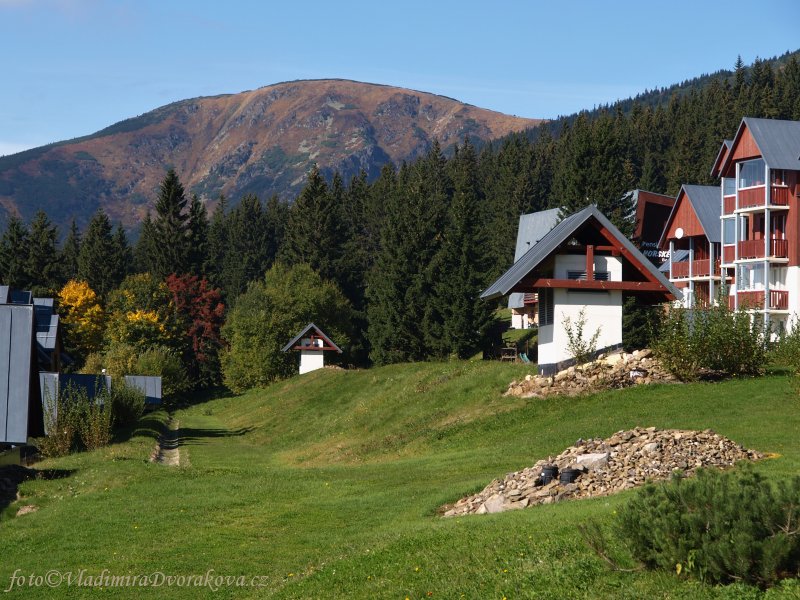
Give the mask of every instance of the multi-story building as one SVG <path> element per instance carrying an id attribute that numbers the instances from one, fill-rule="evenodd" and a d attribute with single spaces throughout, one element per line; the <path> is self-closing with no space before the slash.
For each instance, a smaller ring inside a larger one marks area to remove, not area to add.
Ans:
<path id="1" fill-rule="evenodd" d="M 683 185 L 676 198 L 675 203 L 664 228 L 659 245 L 662 249 L 668 248 L 668 259 L 661 268 L 662 272 L 667 273 L 670 281 L 683 292 L 683 303 L 686 308 L 707 306 L 715 300 L 726 280 L 726 272 L 721 271 L 720 192 L 718 186 Z"/>
<path id="2" fill-rule="evenodd" d="M 765 323 L 771 324 L 773 331 L 781 332 L 793 315 L 800 315 L 800 122 L 744 117 L 733 140 L 725 142 L 712 169 L 712 175 L 720 179 L 722 267 L 732 275 L 728 301 L 731 308 L 742 308 L 764 316 Z"/>

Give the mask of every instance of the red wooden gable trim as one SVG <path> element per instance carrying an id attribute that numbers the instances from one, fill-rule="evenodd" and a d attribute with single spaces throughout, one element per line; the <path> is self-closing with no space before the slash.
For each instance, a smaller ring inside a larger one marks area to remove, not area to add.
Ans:
<path id="1" fill-rule="evenodd" d="M 611 244 L 616 246 L 621 255 L 627 259 L 641 274 L 643 274 L 648 281 L 655 283 L 659 286 L 659 290 L 668 291 L 649 270 L 646 266 L 624 247 L 608 229 L 601 225 L 598 230 L 604 238 L 606 238 Z"/>
<path id="2" fill-rule="evenodd" d="M 676 232 L 677 228 L 682 228 L 684 232 L 683 237 L 706 236 L 706 233 L 695 211 L 683 188 L 679 193 L 675 207 L 668 219 L 662 239 L 662 249 L 667 249 L 669 239 L 677 239 Z"/>
<path id="3" fill-rule="evenodd" d="M 744 121 L 743 120 L 732 143 L 731 149 L 728 153 L 719 174 L 720 177 L 735 177 L 735 163 L 737 161 L 760 157 L 762 154 Z"/>
<path id="4" fill-rule="evenodd" d="M 512 288 L 512 292 L 521 292 L 531 287 L 536 288 L 586 289 L 587 290 L 614 290 L 663 292 L 667 289 L 659 282 L 613 281 L 587 280 L 555 279 L 551 278 L 537 278 L 532 280 L 523 288 L 521 281 L 519 285 Z"/>

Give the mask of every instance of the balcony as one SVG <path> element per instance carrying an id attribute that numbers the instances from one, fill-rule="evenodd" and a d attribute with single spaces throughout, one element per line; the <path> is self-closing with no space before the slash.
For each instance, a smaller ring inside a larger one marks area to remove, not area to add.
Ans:
<path id="1" fill-rule="evenodd" d="M 735 195 L 733 196 L 724 196 L 723 201 L 724 214 L 733 214 L 736 208 L 736 199 Z"/>
<path id="2" fill-rule="evenodd" d="M 766 207 L 765 186 L 744 189 L 739 191 L 739 209 L 758 208 Z M 770 202 L 769 206 L 789 206 L 789 188 L 786 186 L 778 186 L 772 185 L 770 191 Z M 723 206 L 725 214 L 733 213 L 736 201 L 735 196 L 726 196 L 723 200 Z"/>
<path id="3" fill-rule="evenodd" d="M 708 259 L 699 259 L 691 262 L 691 277 L 709 277 L 711 274 L 710 264 Z M 690 261 L 681 261 L 672 264 L 672 278 L 677 279 L 690 277 L 689 270 Z M 713 275 L 716 276 L 720 273 L 720 261 L 716 260 L 714 264 L 714 270 Z"/>
<path id="4" fill-rule="evenodd" d="M 725 264 L 732 264 L 735 260 L 735 246 L 731 245 L 723 246 L 723 259 Z"/>
<path id="5" fill-rule="evenodd" d="M 760 239 L 754 240 L 747 240 L 738 242 L 739 254 L 739 259 L 748 259 L 765 258 L 765 240 Z M 770 240 L 770 250 L 769 257 L 780 258 L 788 258 L 788 241 L 784 239 L 773 239 Z"/>
<path id="6" fill-rule="evenodd" d="M 523 305 L 528 306 L 538 303 L 538 293 L 525 293 L 523 297 Z"/>
<path id="7" fill-rule="evenodd" d="M 738 209 L 756 207 L 762 207 L 766 205 L 765 192 L 765 187 L 761 186 L 757 187 L 744 189 L 739 191 L 739 200 Z"/>
<path id="8" fill-rule="evenodd" d="M 762 289 L 758 291 L 739 291 L 738 296 L 739 308 L 746 309 L 760 310 L 764 308 L 764 301 L 765 293 Z M 784 290 L 769 290 L 769 310 L 788 310 L 788 291 Z M 730 297 L 728 305 L 732 308 L 733 297 Z"/>

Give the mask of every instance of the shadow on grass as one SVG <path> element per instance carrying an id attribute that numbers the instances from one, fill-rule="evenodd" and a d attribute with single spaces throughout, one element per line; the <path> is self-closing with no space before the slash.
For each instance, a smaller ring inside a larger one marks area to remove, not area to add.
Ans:
<path id="1" fill-rule="evenodd" d="M 180 427 L 178 431 L 178 435 L 174 438 L 177 446 L 178 445 L 188 442 L 211 438 L 223 438 L 244 436 L 255 429 L 254 427 L 249 427 L 232 430 L 228 429 L 214 428 L 188 428 Z"/>
<path id="2" fill-rule="evenodd" d="M 156 440 L 167 431 L 163 413 L 157 412 L 151 412 L 144 415 L 136 422 L 122 427 L 114 432 L 112 443 L 118 443 L 125 442 L 134 437 L 148 437 Z"/>
<path id="3" fill-rule="evenodd" d="M 0 516 L 9 505 L 17 499 L 18 487 L 24 481 L 32 479 L 51 480 L 63 479 L 71 476 L 78 470 L 72 469 L 38 469 L 25 467 L 18 465 L 8 465 L 0 467 Z"/>

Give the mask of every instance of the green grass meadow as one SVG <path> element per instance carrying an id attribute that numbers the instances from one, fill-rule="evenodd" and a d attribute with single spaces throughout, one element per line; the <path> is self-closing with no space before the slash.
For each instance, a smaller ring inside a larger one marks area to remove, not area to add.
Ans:
<path id="1" fill-rule="evenodd" d="M 246 585 L 222 585 L 217 589 L 164 583 L 156 588 L 15 585 L 5 595 L 10 598 L 87 597 L 136 598 L 468 598 L 800 598 L 800 586 L 793 581 L 765 593 L 743 586 L 714 587 L 670 573 L 614 571 L 585 545 L 576 526 L 592 518 L 611 525 L 617 507 L 635 491 L 608 498 L 566 502 L 507 513 L 447 519 L 436 516 L 440 506 L 483 488 L 493 479 L 558 453 L 581 437 L 605 437 L 617 430 L 638 426 L 714 430 L 749 447 L 777 455 L 755 466 L 773 478 L 796 474 L 800 465 L 800 403 L 785 376 L 683 385 L 646 386 L 576 398 L 525 399 L 501 397 L 509 382 L 533 371 L 533 367 L 495 362 L 455 362 L 394 365 L 362 371 L 322 370 L 241 395 L 200 400 L 172 415 L 180 423 L 181 467 L 169 467 L 147 461 L 168 416 L 163 411 L 150 414 L 121 441 L 99 451 L 44 461 L 34 467 L 48 476 L 20 484 L 21 497 L 0 514 L 0 590 L 9 589 L 12 574 L 72 573 L 125 575 L 150 574 L 242 577 Z M 23 505 L 37 505 L 38 511 L 15 518 L 16 511 Z M 623 548 L 613 548 L 626 566 L 634 567 Z"/>

